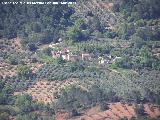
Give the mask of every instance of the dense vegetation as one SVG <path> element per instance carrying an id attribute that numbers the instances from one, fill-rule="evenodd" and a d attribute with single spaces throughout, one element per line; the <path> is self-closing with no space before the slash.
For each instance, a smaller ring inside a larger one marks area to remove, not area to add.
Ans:
<path id="1" fill-rule="evenodd" d="M 69 7 L 65 5 L 55 5 L 57 6 L 51 5 L 24 5 L 16 5 L 18 6 L 12 5 L 2 5 L 1 3 L 0 7 L 1 7 L 0 17 L 1 15 L 0 24 L 1 35 L 0 37 L 10 38 L 14 38 L 18 36 L 23 38 L 22 45 L 27 46 L 33 48 L 30 50 L 35 50 L 35 46 L 41 44 L 45 44 L 53 41 L 56 42 L 60 36 L 61 31 L 65 29 L 65 27 L 71 24 L 70 16 L 74 12 L 73 8 Z"/>
<path id="2" fill-rule="evenodd" d="M 40 69 L 39 70 L 37 73 L 37 79 L 41 79 L 56 80 L 62 80 L 72 78 L 86 78 L 84 77 L 98 78 L 105 77 L 104 73 L 95 67 L 87 67 L 87 62 L 86 64 L 81 62 L 77 62 L 73 63 L 67 62 L 68 63 L 64 63 L 63 66 L 60 62 L 58 65 L 53 64 L 49 64 L 45 65 Z"/>
<path id="3" fill-rule="evenodd" d="M 158 11 L 160 10 L 160 9 L 158 6 L 160 5 L 160 1 L 158 0 L 152 0 L 154 1 L 148 0 L 125 0 L 119 1 L 117 0 L 117 2 L 113 8 L 113 11 L 120 12 L 124 15 L 124 22 L 120 24 L 116 32 L 120 36 L 125 39 L 129 39 L 130 36 L 134 34 L 135 34 L 144 40 L 159 40 L 159 34 L 160 32 L 157 25 L 159 24 L 158 21 L 160 15 Z"/>

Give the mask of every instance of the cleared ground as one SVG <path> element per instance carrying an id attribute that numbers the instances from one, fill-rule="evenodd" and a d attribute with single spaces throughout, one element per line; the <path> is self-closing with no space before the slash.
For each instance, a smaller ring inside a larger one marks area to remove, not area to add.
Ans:
<path id="1" fill-rule="evenodd" d="M 101 112 L 97 108 L 97 107 L 92 108 L 84 112 L 81 116 L 70 119 L 71 120 L 120 120 L 118 119 L 123 118 L 125 117 L 129 119 L 131 119 L 133 117 L 137 117 L 136 113 L 135 112 L 135 105 L 133 104 L 123 104 L 119 102 L 115 103 L 110 103 L 109 106 L 109 110 L 108 110 Z M 156 106 L 152 104 L 144 104 L 144 108 L 145 112 L 147 115 L 148 116 L 149 116 L 153 118 L 157 118 L 156 117 L 160 116 L 160 106 Z M 66 120 L 68 116 L 67 113 L 58 113 L 56 116 L 56 120 Z"/>
<path id="2" fill-rule="evenodd" d="M 78 84 L 78 82 L 74 80 L 67 80 L 63 81 L 51 81 L 53 82 L 45 81 L 38 81 L 35 83 L 29 88 L 24 92 L 22 93 L 26 93 L 32 96 L 33 100 L 37 102 L 45 103 L 45 104 L 53 102 L 58 96 L 61 90 L 66 88 L 72 85 L 77 84 Z M 22 94 L 20 92 L 16 93 L 18 92 L 14 93 L 14 95 Z"/>

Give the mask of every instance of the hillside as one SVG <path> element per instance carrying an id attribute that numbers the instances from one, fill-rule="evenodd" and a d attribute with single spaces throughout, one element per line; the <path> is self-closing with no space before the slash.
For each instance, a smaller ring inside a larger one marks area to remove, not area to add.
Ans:
<path id="1" fill-rule="evenodd" d="M 136 117 L 137 117 L 137 115 L 135 111 L 136 111 L 135 107 L 136 105 L 127 104 L 121 103 L 112 103 L 110 104 L 109 105 L 109 109 L 105 111 L 100 111 L 98 106 L 97 108 L 97 106 L 85 111 L 83 112 L 85 113 L 80 113 L 83 115 L 70 119 L 73 120 L 79 120 L 83 119 L 88 120 L 104 120 L 102 119 L 109 120 L 118 120 L 122 118 L 126 119 L 130 119 Z M 152 116 L 150 117 L 156 118 L 160 113 L 159 108 L 155 108 L 157 107 L 152 105 L 146 104 L 144 106 L 144 111 L 147 116 Z M 65 113 L 60 113 L 62 114 L 57 114 L 56 119 L 59 120 L 67 119 L 68 115 Z M 140 106 L 139 104 L 138 106 Z"/>
<path id="2" fill-rule="evenodd" d="M 160 31 L 160 0 L 77 0 L 75 5 L 25 5 L 7 4 L 9 5 L 0 4 L 0 119 L 5 120 L 128 120 L 158 120 L 160 117 Z"/>

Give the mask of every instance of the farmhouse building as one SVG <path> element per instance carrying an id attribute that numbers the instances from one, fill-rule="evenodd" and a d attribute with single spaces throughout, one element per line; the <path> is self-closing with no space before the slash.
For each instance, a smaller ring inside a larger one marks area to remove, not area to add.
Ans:
<path id="1" fill-rule="evenodd" d="M 53 59 L 60 57 L 60 52 L 52 51 L 51 54 L 52 54 L 52 58 L 55 58 Z"/>
<path id="2" fill-rule="evenodd" d="M 86 53 L 87 54 L 81 54 L 81 60 L 91 60 L 91 55 Z"/>
<path id="3" fill-rule="evenodd" d="M 98 63 L 101 64 L 110 64 L 122 58 L 120 57 L 116 57 L 118 56 L 114 57 L 110 55 L 106 55 L 108 56 L 100 57 L 97 59 L 99 60 Z"/>
<path id="4" fill-rule="evenodd" d="M 117 56 L 111 61 L 113 62 L 119 59 L 121 59 L 121 57 L 117 57 Z"/>
<path id="5" fill-rule="evenodd" d="M 80 56 L 76 55 L 68 55 L 68 56 L 67 60 L 70 61 L 79 61 L 80 60 Z"/>
<path id="6" fill-rule="evenodd" d="M 91 60 L 91 55 L 87 53 L 83 53 L 79 55 L 74 55 L 71 53 L 70 52 L 68 49 L 64 49 L 62 50 L 57 52 L 55 51 L 50 52 L 52 53 L 52 57 L 55 58 L 61 57 L 64 59 L 62 60 L 73 61 L 86 60 Z"/>
<path id="7" fill-rule="evenodd" d="M 105 59 L 102 57 L 100 57 L 98 58 L 99 62 L 97 63 L 102 64 L 107 64 L 111 61 L 109 59 Z"/>

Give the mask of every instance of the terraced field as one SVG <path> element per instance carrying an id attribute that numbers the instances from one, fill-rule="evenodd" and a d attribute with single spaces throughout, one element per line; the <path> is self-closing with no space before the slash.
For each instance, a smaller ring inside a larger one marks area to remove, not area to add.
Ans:
<path id="1" fill-rule="evenodd" d="M 16 67 L 4 62 L 0 62 L 0 77 L 5 78 L 7 76 L 12 77 L 17 75 L 16 71 Z"/>
<path id="2" fill-rule="evenodd" d="M 137 116 L 135 112 L 134 105 L 122 104 L 118 102 L 119 103 L 111 103 L 109 106 L 110 109 L 106 111 L 93 114 L 87 114 L 77 119 L 74 120 L 78 120 L 82 119 L 86 120 L 120 120 L 118 119 L 123 118 L 125 117 L 129 119 L 133 118 L 131 117 L 135 117 Z M 145 109 L 144 109 L 146 113 L 147 114 L 149 114 L 147 115 L 154 118 L 160 116 L 160 107 L 155 106 L 154 108 L 153 105 L 146 104 L 144 105 Z"/>
<path id="3" fill-rule="evenodd" d="M 22 93 L 27 93 L 32 96 L 33 100 L 39 102 L 45 103 L 45 104 L 53 102 L 55 98 L 56 99 L 57 98 L 61 90 L 72 85 L 78 84 L 78 81 L 72 80 L 67 80 L 63 81 L 51 81 L 53 82 L 45 81 L 38 81 L 36 82 L 31 86 L 24 92 Z M 18 92 L 19 93 L 15 93 L 15 95 L 22 94 Z"/>
<path id="4" fill-rule="evenodd" d="M 4 78 L 7 77 L 12 77 L 17 75 L 16 71 L 19 63 L 27 64 L 30 60 L 28 59 L 29 55 L 28 56 L 29 52 L 28 52 L 23 49 L 22 48 L 20 41 L 20 38 L 15 38 L 13 39 L 8 40 L 2 39 L 0 39 L 0 52 L 1 50 L 0 55 L 0 77 Z"/>
<path id="5" fill-rule="evenodd" d="M 104 112 L 99 112 L 97 109 L 97 107 L 92 108 L 85 112 L 82 116 L 70 119 L 71 120 L 119 120 L 121 118 L 127 117 L 125 118 L 130 119 L 133 117 L 137 117 L 135 110 L 135 106 L 132 104 L 123 104 L 119 102 L 116 103 L 110 103 L 109 106 L 109 110 L 103 111 Z M 151 104 L 144 104 L 144 109 L 146 114 L 151 117 L 154 118 L 158 117 L 159 115 L 160 117 L 160 106 L 155 106 Z M 65 113 L 61 113 L 63 114 L 58 113 L 56 117 L 56 120 L 66 120 L 67 116 L 67 114 Z"/>

